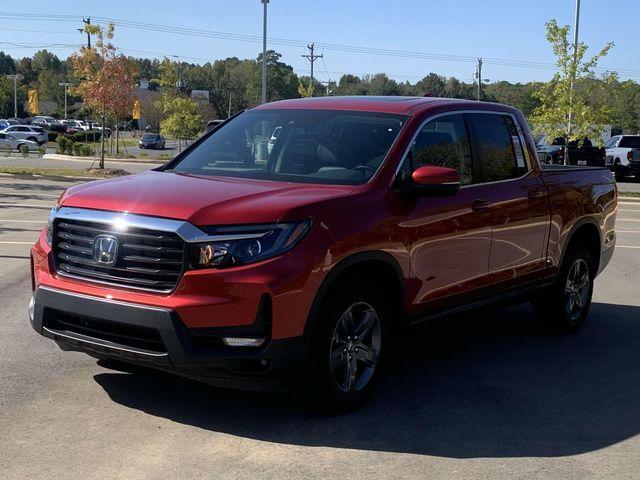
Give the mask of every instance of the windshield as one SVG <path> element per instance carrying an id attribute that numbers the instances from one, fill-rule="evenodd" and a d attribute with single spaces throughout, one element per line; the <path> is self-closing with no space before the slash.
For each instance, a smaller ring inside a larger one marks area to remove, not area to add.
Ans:
<path id="1" fill-rule="evenodd" d="M 406 116 L 365 112 L 320 110 L 258 110 L 246 112 L 217 130 L 173 166 L 170 171 L 201 175 L 232 176 L 246 178 L 298 182 L 340 184 L 364 184 L 378 169 L 406 119 Z"/>
<path id="2" fill-rule="evenodd" d="M 145 134 L 142 138 L 141 140 L 146 141 L 152 141 L 157 139 L 157 136 L 152 134 Z"/>
<path id="3" fill-rule="evenodd" d="M 640 136 L 623 136 L 619 144 L 619 147 L 626 148 L 640 148 Z"/>

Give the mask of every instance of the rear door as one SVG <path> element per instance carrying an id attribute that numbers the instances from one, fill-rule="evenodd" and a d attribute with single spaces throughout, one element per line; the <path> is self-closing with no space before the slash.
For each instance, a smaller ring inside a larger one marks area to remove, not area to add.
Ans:
<path id="1" fill-rule="evenodd" d="M 546 247 L 550 217 L 546 188 L 534 168 L 520 128 L 512 115 L 499 112 L 493 113 L 467 113 L 467 119 L 481 167 L 482 182 L 488 190 L 488 198 L 491 204 L 491 219 L 492 237 L 488 269 L 491 283 L 509 280 L 511 282 L 524 281 L 539 274 L 546 266 Z"/>

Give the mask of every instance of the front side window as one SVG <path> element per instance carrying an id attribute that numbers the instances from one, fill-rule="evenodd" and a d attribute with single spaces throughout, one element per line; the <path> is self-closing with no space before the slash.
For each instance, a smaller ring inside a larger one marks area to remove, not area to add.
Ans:
<path id="1" fill-rule="evenodd" d="M 228 176 L 257 179 L 298 182 L 355 185 L 367 182 L 379 168 L 407 118 L 401 115 L 351 111 L 305 109 L 301 110 L 260 110 L 248 111 L 217 129 L 186 155 L 165 170 L 197 175 Z"/>
<path id="2" fill-rule="evenodd" d="M 468 115 L 468 119 L 474 130 L 479 154 L 479 162 L 483 171 L 483 179 L 488 182 L 516 178 L 526 173 L 527 169 L 522 146 L 513 120 L 509 115 L 474 113 Z"/>
<path id="3" fill-rule="evenodd" d="M 472 160 L 467 132 L 463 116 L 459 114 L 452 114 L 429 121 L 416 136 L 411 146 L 409 159 L 411 163 L 412 170 L 425 165 L 431 165 L 452 168 L 458 170 L 461 185 L 467 185 L 473 182 Z"/>

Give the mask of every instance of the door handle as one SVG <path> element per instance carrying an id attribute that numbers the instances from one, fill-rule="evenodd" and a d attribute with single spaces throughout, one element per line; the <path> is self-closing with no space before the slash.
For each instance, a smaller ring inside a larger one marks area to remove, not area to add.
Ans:
<path id="1" fill-rule="evenodd" d="M 477 200 L 476 200 L 472 203 L 471 208 L 474 212 L 479 212 L 484 211 L 490 208 L 490 202 L 485 200 L 479 199 Z"/>
<path id="2" fill-rule="evenodd" d="M 541 190 L 529 190 L 527 194 L 528 199 L 533 200 L 533 199 L 537 199 L 543 197 L 545 193 Z"/>

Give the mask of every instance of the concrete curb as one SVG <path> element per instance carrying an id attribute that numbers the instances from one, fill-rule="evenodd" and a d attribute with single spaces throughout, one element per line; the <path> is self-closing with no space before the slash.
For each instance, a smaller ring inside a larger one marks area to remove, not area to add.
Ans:
<path id="1" fill-rule="evenodd" d="M 24 174 L 0 173 L 0 177 L 4 177 L 22 179 L 30 179 L 45 180 L 56 181 L 71 182 L 82 181 L 103 180 L 108 178 L 106 177 L 84 177 L 78 176 L 78 177 L 58 175 L 46 175 L 28 174 Z M 117 177 L 111 177 L 114 178 L 119 178 Z"/>
<path id="2" fill-rule="evenodd" d="M 624 194 L 618 196 L 618 200 L 620 201 L 631 202 L 640 203 L 640 197 L 627 197 L 623 196 Z"/>
<path id="3" fill-rule="evenodd" d="M 143 164 L 162 165 L 168 162 L 171 159 L 164 160 L 142 160 L 134 158 L 109 158 L 105 157 L 105 163 L 122 163 Z M 93 157 L 89 157 L 73 156 L 57 154 L 44 154 L 42 158 L 46 160 L 58 160 L 82 162 L 96 162 L 100 159 Z"/>

